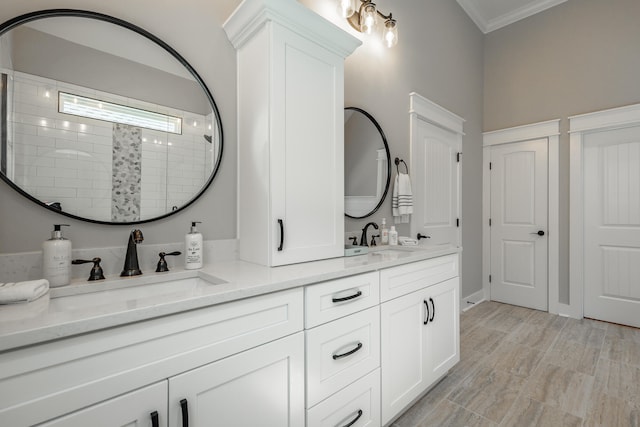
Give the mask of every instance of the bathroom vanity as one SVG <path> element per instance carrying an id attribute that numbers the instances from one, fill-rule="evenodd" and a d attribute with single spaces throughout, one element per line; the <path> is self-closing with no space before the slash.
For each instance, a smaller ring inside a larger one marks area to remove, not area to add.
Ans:
<path id="1" fill-rule="evenodd" d="M 124 425 L 136 422 L 153 426 L 209 426 L 212 419 L 224 426 L 323 426 L 346 425 L 357 418 L 359 427 L 389 424 L 459 360 L 459 248 L 398 249 L 384 248 L 365 255 L 270 268 L 241 261 L 220 262 L 198 271 L 181 271 L 123 279 L 108 279 L 96 288 L 61 289 L 57 298 L 44 298 L 26 306 L 2 307 L 0 314 L 0 417 L 5 425 L 88 426 Z"/>

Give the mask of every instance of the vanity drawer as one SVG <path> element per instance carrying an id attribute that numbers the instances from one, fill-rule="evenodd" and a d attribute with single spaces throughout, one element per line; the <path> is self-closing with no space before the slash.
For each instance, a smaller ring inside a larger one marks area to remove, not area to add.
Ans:
<path id="1" fill-rule="evenodd" d="M 395 298 L 455 277 L 459 275 L 458 254 L 453 254 L 391 268 L 380 271 L 380 295 L 382 301 L 387 301 Z"/>
<path id="2" fill-rule="evenodd" d="M 330 427 L 350 425 L 352 421 L 357 421 L 351 425 L 355 427 L 380 427 L 380 369 L 377 369 L 344 389 L 336 393 L 307 411 L 307 427 Z"/>
<path id="3" fill-rule="evenodd" d="M 379 304 L 379 273 L 371 272 L 312 285 L 305 288 L 305 322 L 306 328 L 311 328 Z"/>
<path id="4" fill-rule="evenodd" d="M 306 331 L 307 383 L 307 407 L 311 407 L 379 366 L 380 360 L 380 310 L 378 306 L 372 308 Z"/>

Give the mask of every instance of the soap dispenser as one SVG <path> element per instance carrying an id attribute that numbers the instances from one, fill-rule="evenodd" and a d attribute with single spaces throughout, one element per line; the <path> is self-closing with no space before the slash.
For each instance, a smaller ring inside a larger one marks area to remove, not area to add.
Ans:
<path id="1" fill-rule="evenodd" d="M 71 269 L 72 247 L 71 241 L 62 237 L 61 226 L 70 226 L 66 224 L 55 224 L 51 235 L 51 239 L 45 241 L 42 246 L 43 250 L 43 276 L 49 283 L 49 287 L 56 287 L 68 285 L 71 279 Z"/>
<path id="2" fill-rule="evenodd" d="M 190 232 L 185 237 L 185 269 L 195 269 L 202 268 L 203 264 L 203 237 L 201 233 L 197 231 L 195 224 L 202 223 L 194 220 L 191 224 Z"/>
<path id="3" fill-rule="evenodd" d="M 381 244 L 384 245 L 388 245 L 389 243 L 389 231 L 387 227 L 386 226 L 386 218 L 382 218 L 381 233 Z"/>

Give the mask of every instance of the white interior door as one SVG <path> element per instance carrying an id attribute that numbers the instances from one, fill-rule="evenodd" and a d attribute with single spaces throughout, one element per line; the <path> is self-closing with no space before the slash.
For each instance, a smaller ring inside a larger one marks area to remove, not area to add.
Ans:
<path id="1" fill-rule="evenodd" d="M 584 316 L 640 327 L 640 126 L 587 134 L 584 141 L 584 274 Z"/>
<path id="2" fill-rule="evenodd" d="M 459 171 L 458 154 L 460 150 L 460 138 L 458 134 L 444 129 L 423 120 L 417 120 L 417 137 L 416 142 L 412 144 L 412 181 L 414 197 L 414 212 L 412 216 L 411 227 L 412 237 L 415 238 L 418 233 L 429 236 L 429 239 L 422 240 L 420 244 L 429 245 L 449 244 L 459 246 Z"/>
<path id="3" fill-rule="evenodd" d="M 544 138 L 525 142 L 498 145 L 491 148 L 491 300 L 547 311 L 548 307 L 547 253 L 548 177 L 548 139 Z"/>

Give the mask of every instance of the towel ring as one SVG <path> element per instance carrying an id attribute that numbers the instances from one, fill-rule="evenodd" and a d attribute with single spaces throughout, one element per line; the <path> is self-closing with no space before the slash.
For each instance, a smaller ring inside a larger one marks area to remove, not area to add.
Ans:
<path id="1" fill-rule="evenodd" d="M 397 172 L 399 175 L 399 164 L 402 163 L 403 163 L 406 169 L 406 173 L 409 174 L 408 169 L 408 167 L 405 161 L 396 157 L 394 161 L 394 162 L 396 166 Z"/>

